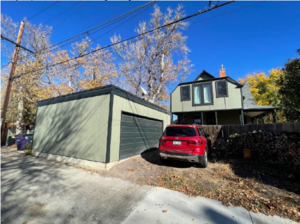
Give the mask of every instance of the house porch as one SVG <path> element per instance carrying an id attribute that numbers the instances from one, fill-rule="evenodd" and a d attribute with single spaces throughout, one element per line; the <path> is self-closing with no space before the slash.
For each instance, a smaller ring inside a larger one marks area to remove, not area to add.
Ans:
<path id="1" fill-rule="evenodd" d="M 277 123 L 276 109 L 266 109 L 262 110 L 234 110 L 212 111 L 204 111 L 186 112 L 174 113 L 171 115 L 172 121 L 171 123 L 186 124 L 214 125 L 240 125 L 257 123 L 258 119 L 262 117 L 263 121 L 265 116 L 271 113 L 273 116 L 274 123 Z M 173 120 L 173 115 L 177 115 L 177 121 Z"/>

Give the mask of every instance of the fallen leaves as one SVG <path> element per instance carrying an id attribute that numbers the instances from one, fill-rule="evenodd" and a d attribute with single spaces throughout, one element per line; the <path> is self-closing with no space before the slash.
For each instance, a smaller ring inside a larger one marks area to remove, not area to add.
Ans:
<path id="1" fill-rule="evenodd" d="M 215 168 L 213 178 L 205 178 L 205 183 L 202 176 L 206 175 L 196 171 L 193 176 L 185 177 L 187 176 L 174 171 L 168 172 L 158 176 L 157 186 L 163 187 L 178 191 L 191 196 L 201 196 L 221 201 L 225 206 L 241 206 L 252 212 L 261 212 L 268 215 L 278 215 L 289 218 L 296 221 L 300 221 L 300 196 L 269 185 L 265 185 L 256 181 L 254 178 L 242 178 L 235 175 L 232 170 L 227 167 L 220 164 L 220 166 Z M 283 198 L 284 194 L 289 194 L 284 197 Z"/>
<path id="2" fill-rule="evenodd" d="M 137 168 L 129 168 L 126 170 L 133 172 L 137 171 Z"/>
<path id="3" fill-rule="evenodd" d="M 167 210 L 162 210 L 163 213 L 167 213 L 169 211 Z"/>

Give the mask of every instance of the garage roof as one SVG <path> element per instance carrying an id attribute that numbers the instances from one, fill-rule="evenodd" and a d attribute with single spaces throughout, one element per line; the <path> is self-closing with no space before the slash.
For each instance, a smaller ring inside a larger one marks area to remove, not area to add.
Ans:
<path id="1" fill-rule="evenodd" d="M 95 88 L 78 92 L 65 95 L 52 98 L 44 100 L 38 101 L 37 104 L 38 107 L 43 106 L 60 103 L 75 100 L 92 97 L 101 95 L 110 94 L 116 95 L 124 98 L 131 101 L 156 110 L 164 113 L 169 114 L 169 111 L 145 100 L 141 98 L 134 95 L 133 94 L 118 87 L 113 85 L 105 85 L 107 86 L 99 87 Z"/>

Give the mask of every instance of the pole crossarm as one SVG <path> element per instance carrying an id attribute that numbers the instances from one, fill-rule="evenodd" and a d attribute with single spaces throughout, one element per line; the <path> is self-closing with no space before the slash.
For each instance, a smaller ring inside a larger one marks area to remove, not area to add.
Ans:
<path id="1" fill-rule="evenodd" d="M 34 52 L 23 46 L 17 43 L 12 40 L 9 40 L 11 39 L 4 37 L 1 33 L 1 38 L 11 43 L 16 45 L 17 46 L 33 54 L 36 54 Z"/>

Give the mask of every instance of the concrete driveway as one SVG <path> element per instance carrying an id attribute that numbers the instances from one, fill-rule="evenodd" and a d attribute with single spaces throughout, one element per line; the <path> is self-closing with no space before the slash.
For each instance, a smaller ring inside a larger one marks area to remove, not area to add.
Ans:
<path id="1" fill-rule="evenodd" d="M 124 180 L 102 177 L 98 174 L 57 163 L 33 157 L 25 157 L 15 152 L 1 150 L 1 219 L 1 223 L 72 223 L 145 223 L 220 223 L 224 224 L 231 223 L 296 223 L 279 217 L 270 217 L 260 214 L 250 213 L 242 208 L 226 207 L 214 200 L 198 197 L 191 198 L 181 193 L 162 188 L 136 185 Z"/>

